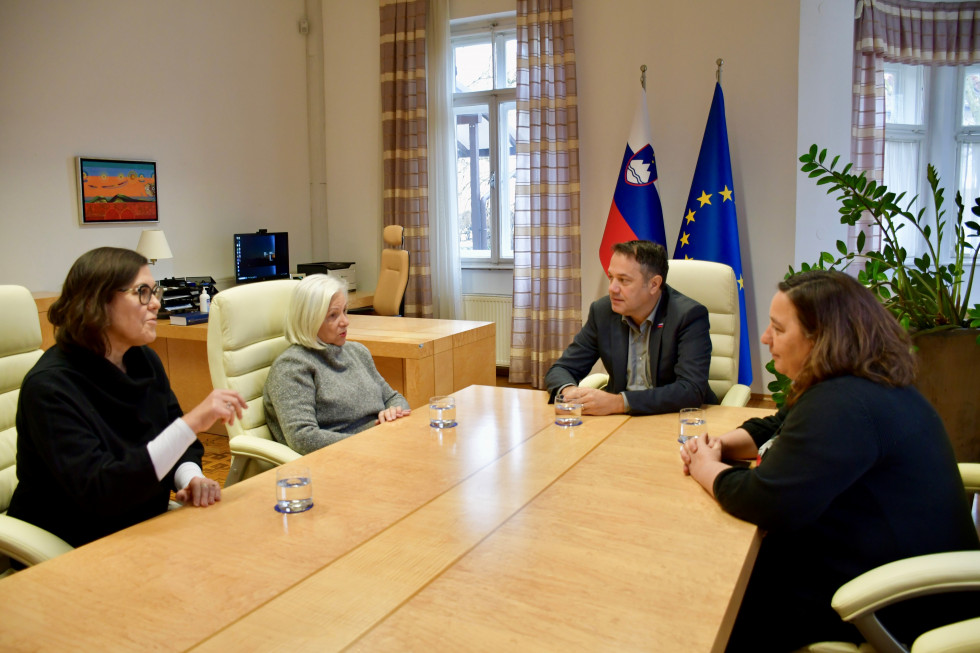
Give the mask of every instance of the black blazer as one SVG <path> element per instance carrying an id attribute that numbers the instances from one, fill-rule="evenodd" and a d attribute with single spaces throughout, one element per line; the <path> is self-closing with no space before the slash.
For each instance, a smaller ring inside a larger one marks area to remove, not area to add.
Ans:
<path id="1" fill-rule="evenodd" d="M 712 348 L 709 333 L 708 310 L 702 305 L 664 284 L 648 345 L 650 374 L 657 386 L 647 390 L 625 392 L 631 414 L 643 415 L 676 412 L 682 408 L 719 403 L 708 384 L 708 379 Z M 609 375 L 608 392 L 619 393 L 626 390 L 629 337 L 629 328 L 622 320 L 622 316 L 612 311 L 610 299 L 607 295 L 591 305 L 586 323 L 560 358 L 546 374 L 546 383 L 553 401 L 557 391 L 564 385 L 579 383 L 591 370 L 597 360 L 601 359 Z"/>

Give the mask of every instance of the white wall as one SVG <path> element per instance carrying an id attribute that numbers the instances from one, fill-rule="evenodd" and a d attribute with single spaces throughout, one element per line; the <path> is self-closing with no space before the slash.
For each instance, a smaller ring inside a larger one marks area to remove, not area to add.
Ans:
<path id="1" fill-rule="evenodd" d="M 841 168 L 850 158 L 851 84 L 853 45 L 854 4 L 852 0 L 801 0 L 800 43 L 798 105 L 799 116 L 796 151 L 801 154 L 815 144 L 833 154 L 841 156 Z M 803 173 L 797 172 L 796 199 L 795 270 L 801 262 L 815 263 L 821 251 L 834 251 L 837 239 L 846 239 L 847 227 L 841 224 L 835 197 L 826 193 L 827 186 L 819 187 Z"/>
<path id="2" fill-rule="evenodd" d="M 358 288 L 371 291 L 376 285 L 381 246 L 382 212 L 382 161 L 380 75 L 380 15 L 377 1 L 323 0 L 326 134 L 326 168 L 328 239 L 328 260 L 357 262 Z"/>
<path id="3" fill-rule="evenodd" d="M 80 226 L 73 157 L 78 155 L 157 161 L 160 222 L 175 258 L 157 263 L 155 276 L 211 275 L 218 279 L 233 275 L 232 233 L 263 228 L 290 231 L 291 263 L 310 261 L 310 214 L 306 114 L 305 42 L 296 25 L 303 14 L 303 0 L 168 0 L 164 2 L 123 2 L 119 0 L 0 0 L 0 201 L 0 283 L 23 284 L 33 290 L 59 290 L 70 263 L 83 252 L 102 245 L 135 247 L 144 225 Z"/>

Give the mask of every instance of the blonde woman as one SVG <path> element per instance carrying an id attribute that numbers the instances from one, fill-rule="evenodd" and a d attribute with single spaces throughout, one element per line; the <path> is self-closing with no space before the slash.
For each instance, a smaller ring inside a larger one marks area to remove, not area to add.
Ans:
<path id="1" fill-rule="evenodd" d="M 311 275 L 299 282 L 293 292 L 285 324 L 285 337 L 292 345 L 273 362 L 263 393 L 266 420 L 274 439 L 304 455 L 378 424 L 409 415 L 411 411 L 405 398 L 391 387 L 377 371 L 370 353 L 363 344 L 346 341 L 348 324 L 346 283 L 335 277 L 324 275 Z"/>

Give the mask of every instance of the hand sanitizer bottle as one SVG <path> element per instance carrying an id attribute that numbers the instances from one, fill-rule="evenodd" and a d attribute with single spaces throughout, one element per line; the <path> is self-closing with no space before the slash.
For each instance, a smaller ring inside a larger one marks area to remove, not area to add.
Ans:
<path id="1" fill-rule="evenodd" d="M 211 300 L 206 287 L 202 287 L 199 299 L 200 301 L 200 311 L 204 313 L 208 313 L 210 308 L 210 302 Z"/>

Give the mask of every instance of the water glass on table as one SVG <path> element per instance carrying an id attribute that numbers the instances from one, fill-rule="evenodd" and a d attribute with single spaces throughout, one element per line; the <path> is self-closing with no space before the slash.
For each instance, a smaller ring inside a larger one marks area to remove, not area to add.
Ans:
<path id="1" fill-rule="evenodd" d="M 703 436 L 707 434 L 706 422 L 703 408 L 682 408 L 679 414 L 679 433 L 678 442 L 683 443 L 692 438 Z"/>
<path id="2" fill-rule="evenodd" d="M 429 399 L 429 407 L 430 427 L 435 428 L 449 428 L 457 426 L 455 398 L 452 396 L 436 396 Z"/>
<path id="3" fill-rule="evenodd" d="M 582 412 L 583 404 L 557 397 L 555 403 L 555 424 L 561 427 L 570 427 L 577 426 L 582 424 Z"/>
<path id="4" fill-rule="evenodd" d="M 276 468 L 276 504 L 275 508 L 278 512 L 290 514 L 304 512 L 313 507 L 312 488 L 312 482 L 309 467 L 294 465 L 287 465 Z"/>

